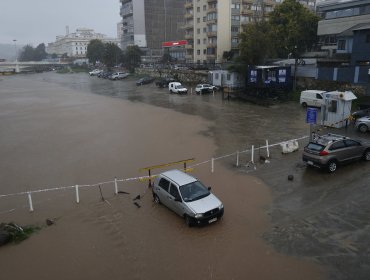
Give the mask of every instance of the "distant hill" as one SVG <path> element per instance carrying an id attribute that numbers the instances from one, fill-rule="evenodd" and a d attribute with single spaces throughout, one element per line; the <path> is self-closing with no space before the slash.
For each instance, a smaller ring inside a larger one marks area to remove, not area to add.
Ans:
<path id="1" fill-rule="evenodd" d="M 0 44 L 0 59 L 13 60 L 14 60 L 15 54 L 15 48 L 14 44 Z M 23 48 L 23 45 L 17 45 L 17 50 L 19 55 L 20 50 Z"/>

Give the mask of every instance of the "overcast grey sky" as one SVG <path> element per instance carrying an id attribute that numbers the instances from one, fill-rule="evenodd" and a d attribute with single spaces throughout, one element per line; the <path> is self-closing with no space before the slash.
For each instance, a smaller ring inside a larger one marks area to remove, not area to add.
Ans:
<path id="1" fill-rule="evenodd" d="M 97 32 L 105 34 L 111 37 L 117 37 L 117 24 L 121 19 L 119 14 L 120 8 L 120 0 L 0 0 L 0 43 L 7 44 L 12 43 L 15 38 L 20 45 L 31 44 L 35 47 L 41 43 L 49 43 L 55 41 L 56 35 L 65 35 L 67 24 L 71 33 L 80 27 L 91 28 Z"/>

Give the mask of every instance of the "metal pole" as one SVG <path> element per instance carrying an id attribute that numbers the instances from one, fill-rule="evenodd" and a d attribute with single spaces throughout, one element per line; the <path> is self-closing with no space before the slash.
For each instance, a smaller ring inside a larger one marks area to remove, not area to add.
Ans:
<path id="1" fill-rule="evenodd" d="M 267 158 L 271 157 L 270 156 L 269 149 L 269 144 L 267 139 L 266 142 L 266 146 L 267 154 Z"/>
<path id="2" fill-rule="evenodd" d="M 236 154 L 236 166 L 239 167 L 239 151 L 237 151 Z"/>
<path id="3" fill-rule="evenodd" d="M 114 181 L 115 185 L 115 194 L 118 194 L 118 190 L 117 177 L 115 177 L 115 183 Z"/>
<path id="4" fill-rule="evenodd" d="M 32 193 L 28 192 L 28 198 L 30 211 L 31 212 L 35 211 L 34 210 L 32 200 L 31 194 Z"/>
<path id="5" fill-rule="evenodd" d="M 254 163 L 254 145 L 252 145 L 251 154 L 251 162 Z"/>
<path id="6" fill-rule="evenodd" d="M 79 193 L 79 186 L 77 185 L 75 186 L 76 194 L 76 202 L 79 203 L 80 202 Z"/>
<path id="7" fill-rule="evenodd" d="M 211 172 L 214 173 L 214 158 L 212 158 L 211 161 Z"/>

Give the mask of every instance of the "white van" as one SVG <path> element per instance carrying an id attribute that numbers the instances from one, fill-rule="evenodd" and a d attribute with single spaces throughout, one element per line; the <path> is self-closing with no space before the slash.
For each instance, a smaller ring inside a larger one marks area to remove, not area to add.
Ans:
<path id="1" fill-rule="evenodd" d="M 327 91 L 315 90 L 306 90 L 301 92 L 300 101 L 301 106 L 304 107 L 322 107 L 320 106 L 324 104 L 324 93 Z"/>
<path id="2" fill-rule="evenodd" d="M 187 88 L 184 87 L 181 83 L 177 82 L 173 82 L 169 83 L 169 89 L 170 93 L 187 94 L 188 91 Z"/>

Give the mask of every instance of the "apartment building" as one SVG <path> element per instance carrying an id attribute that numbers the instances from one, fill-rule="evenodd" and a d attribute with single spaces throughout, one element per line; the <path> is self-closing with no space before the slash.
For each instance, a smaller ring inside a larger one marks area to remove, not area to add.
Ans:
<path id="1" fill-rule="evenodd" d="M 128 46 L 137 45 L 146 53 L 146 56 L 155 57 L 161 57 L 163 54 L 162 43 L 170 41 L 184 40 L 184 31 L 183 27 L 184 17 L 184 0 L 120 0 L 121 3 L 122 29 L 121 47 L 124 51 Z"/>
<path id="2" fill-rule="evenodd" d="M 201 63 L 219 63 L 223 61 L 225 52 L 238 53 L 239 35 L 242 30 L 244 24 L 260 20 L 267 17 L 277 4 L 281 3 L 284 0 L 185 0 L 185 37 L 188 41 L 186 57 L 188 62 Z"/>

